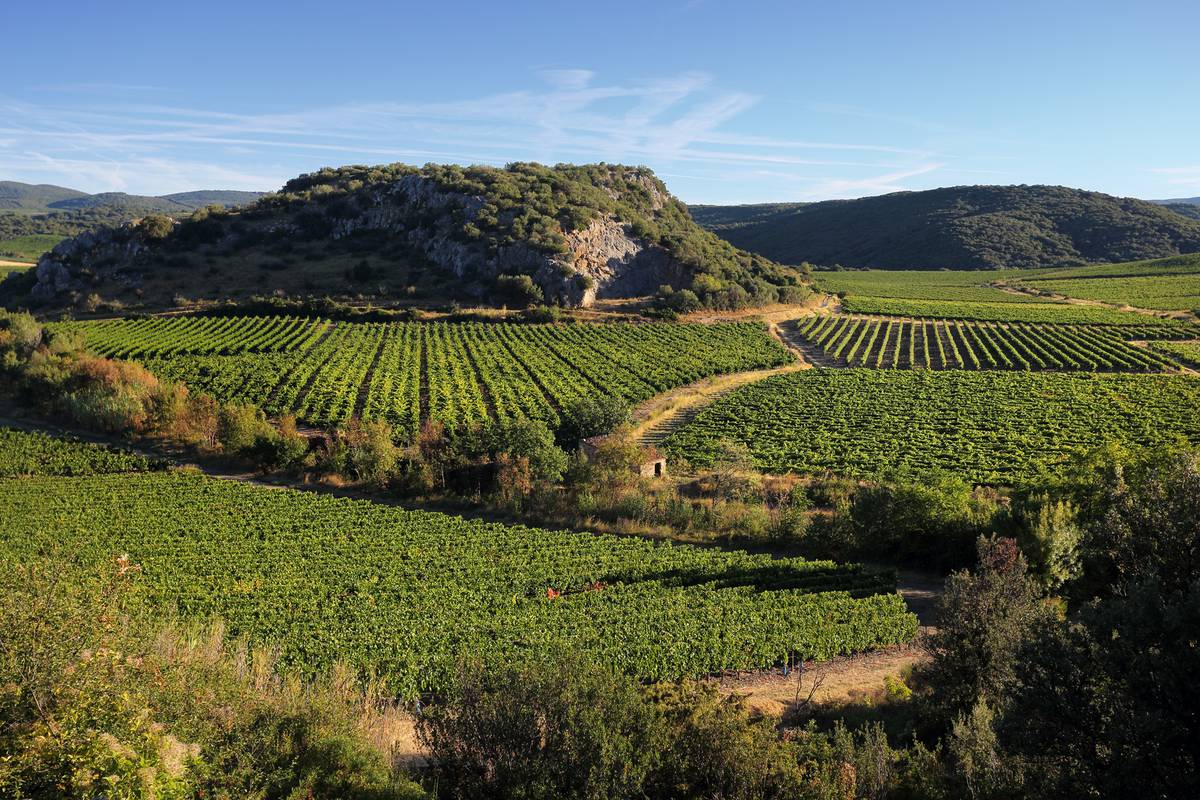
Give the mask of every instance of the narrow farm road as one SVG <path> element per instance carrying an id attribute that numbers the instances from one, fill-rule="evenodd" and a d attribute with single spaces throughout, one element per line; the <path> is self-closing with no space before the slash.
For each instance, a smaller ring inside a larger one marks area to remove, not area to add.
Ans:
<path id="1" fill-rule="evenodd" d="M 654 396 L 637 407 L 632 414 L 634 435 L 644 447 L 658 447 L 675 431 L 692 420 L 706 406 L 739 387 L 777 375 L 809 369 L 813 366 L 808 356 L 789 329 L 788 324 L 797 314 L 796 308 L 790 308 L 786 313 L 786 319 L 765 319 L 769 332 L 788 349 L 796 360 L 779 367 L 719 375 Z"/>
<path id="2" fill-rule="evenodd" d="M 1078 298 L 1055 293 L 1051 293 L 1048 297 L 1020 285 L 1011 285 L 1004 282 L 997 282 L 992 284 L 993 288 L 1018 296 L 1035 297 L 1043 299 L 1063 302 L 1067 304 L 1097 307 L 1130 312 L 1152 317 L 1183 320 L 1195 322 L 1200 321 L 1200 317 L 1195 314 L 1185 310 L 1169 310 L 1141 308 L 1126 304 L 1108 303 L 1097 300 Z"/>

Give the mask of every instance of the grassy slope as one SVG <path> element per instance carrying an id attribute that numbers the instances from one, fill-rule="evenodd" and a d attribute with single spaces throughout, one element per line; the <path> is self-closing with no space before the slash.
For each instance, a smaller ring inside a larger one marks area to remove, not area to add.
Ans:
<path id="1" fill-rule="evenodd" d="M 32 234 L 0 240 L 0 259 L 9 259 L 21 261 L 36 262 L 41 255 L 51 249 L 65 237 L 52 234 Z"/>

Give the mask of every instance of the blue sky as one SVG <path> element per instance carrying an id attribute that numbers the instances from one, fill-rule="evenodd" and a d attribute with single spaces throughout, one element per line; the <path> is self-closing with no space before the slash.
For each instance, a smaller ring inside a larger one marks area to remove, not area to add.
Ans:
<path id="1" fill-rule="evenodd" d="M 1197 78 L 1200 1 L 1122 2 L 724 2 L 697 0 L 588 3 L 556 2 L 418 3 L 296 2 L 6 2 L 4 64 L 0 79 L 0 178 L 152 194 L 199 188 L 275 189 L 290 176 L 331 164 L 404 162 L 504 163 L 516 160 L 639 163 L 653 167 L 677 195 L 692 203 L 812 200 L 971 183 L 1051 183 L 1150 198 L 1200 195 L 1200 82 Z"/>

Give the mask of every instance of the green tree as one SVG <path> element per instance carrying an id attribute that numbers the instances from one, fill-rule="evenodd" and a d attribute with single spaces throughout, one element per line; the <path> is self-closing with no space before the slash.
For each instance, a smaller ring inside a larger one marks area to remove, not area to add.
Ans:
<path id="1" fill-rule="evenodd" d="M 563 409 L 562 418 L 557 434 L 557 440 L 564 447 L 575 447 L 581 440 L 597 435 L 609 433 L 622 424 L 628 422 L 630 410 L 628 404 L 619 397 L 600 395 L 585 395 Z"/>
<path id="2" fill-rule="evenodd" d="M 637 796 L 649 773 L 658 766 L 665 741 L 655 713 L 631 682 L 579 657 L 556 665 L 515 667 L 490 673 L 464 667 L 455 693 L 445 701 L 426 708 L 418 719 L 417 732 L 421 743 L 428 749 L 441 796 L 451 798 L 605 799 Z"/>
<path id="3" fill-rule="evenodd" d="M 1020 646 L 1049 615 L 1036 583 L 1027 573 L 1026 563 L 1014 540 L 1001 538 L 980 539 L 978 545 L 978 564 L 975 572 L 961 571 L 950 575 L 938 605 L 938 630 L 930 637 L 927 648 L 933 660 L 921 671 L 933 692 L 928 699 L 936 718 L 946 725 L 960 715 L 969 714 L 980 701 L 993 709 L 1002 709 L 1015 676 Z"/>

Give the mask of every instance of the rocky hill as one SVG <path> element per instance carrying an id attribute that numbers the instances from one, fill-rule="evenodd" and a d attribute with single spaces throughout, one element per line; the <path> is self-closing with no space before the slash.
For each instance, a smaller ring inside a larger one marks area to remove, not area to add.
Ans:
<path id="1" fill-rule="evenodd" d="M 41 259 L 35 271 L 4 283 L 3 296 L 58 306 L 93 296 L 130 307 L 188 304 L 197 300 L 243 299 L 262 294 L 412 301 L 453 300 L 513 305 L 545 302 L 587 307 L 598 298 L 650 296 L 663 285 L 690 290 L 700 304 L 729 308 L 796 296 L 805 280 L 798 272 L 736 248 L 696 225 L 685 208 L 648 169 L 601 164 L 588 166 L 515 164 L 506 168 L 402 165 L 342 167 L 300 176 L 249 206 L 225 211 L 204 209 L 179 222 L 159 214 L 64 241 Z"/>
<path id="2" fill-rule="evenodd" d="M 1150 202 L 1063 187 L 1061 186 L 962 186 L 915 192 L 901 192 L 855 200 L 747 206 L 698 206 L 691 209 L 695 220 L 735 245 L 787 264 L 810 263 L 888 269 L 952 268 L 1024 268 L 1138 260 L 1200 251 L 1200 224 L 1173 210 Z"/>

